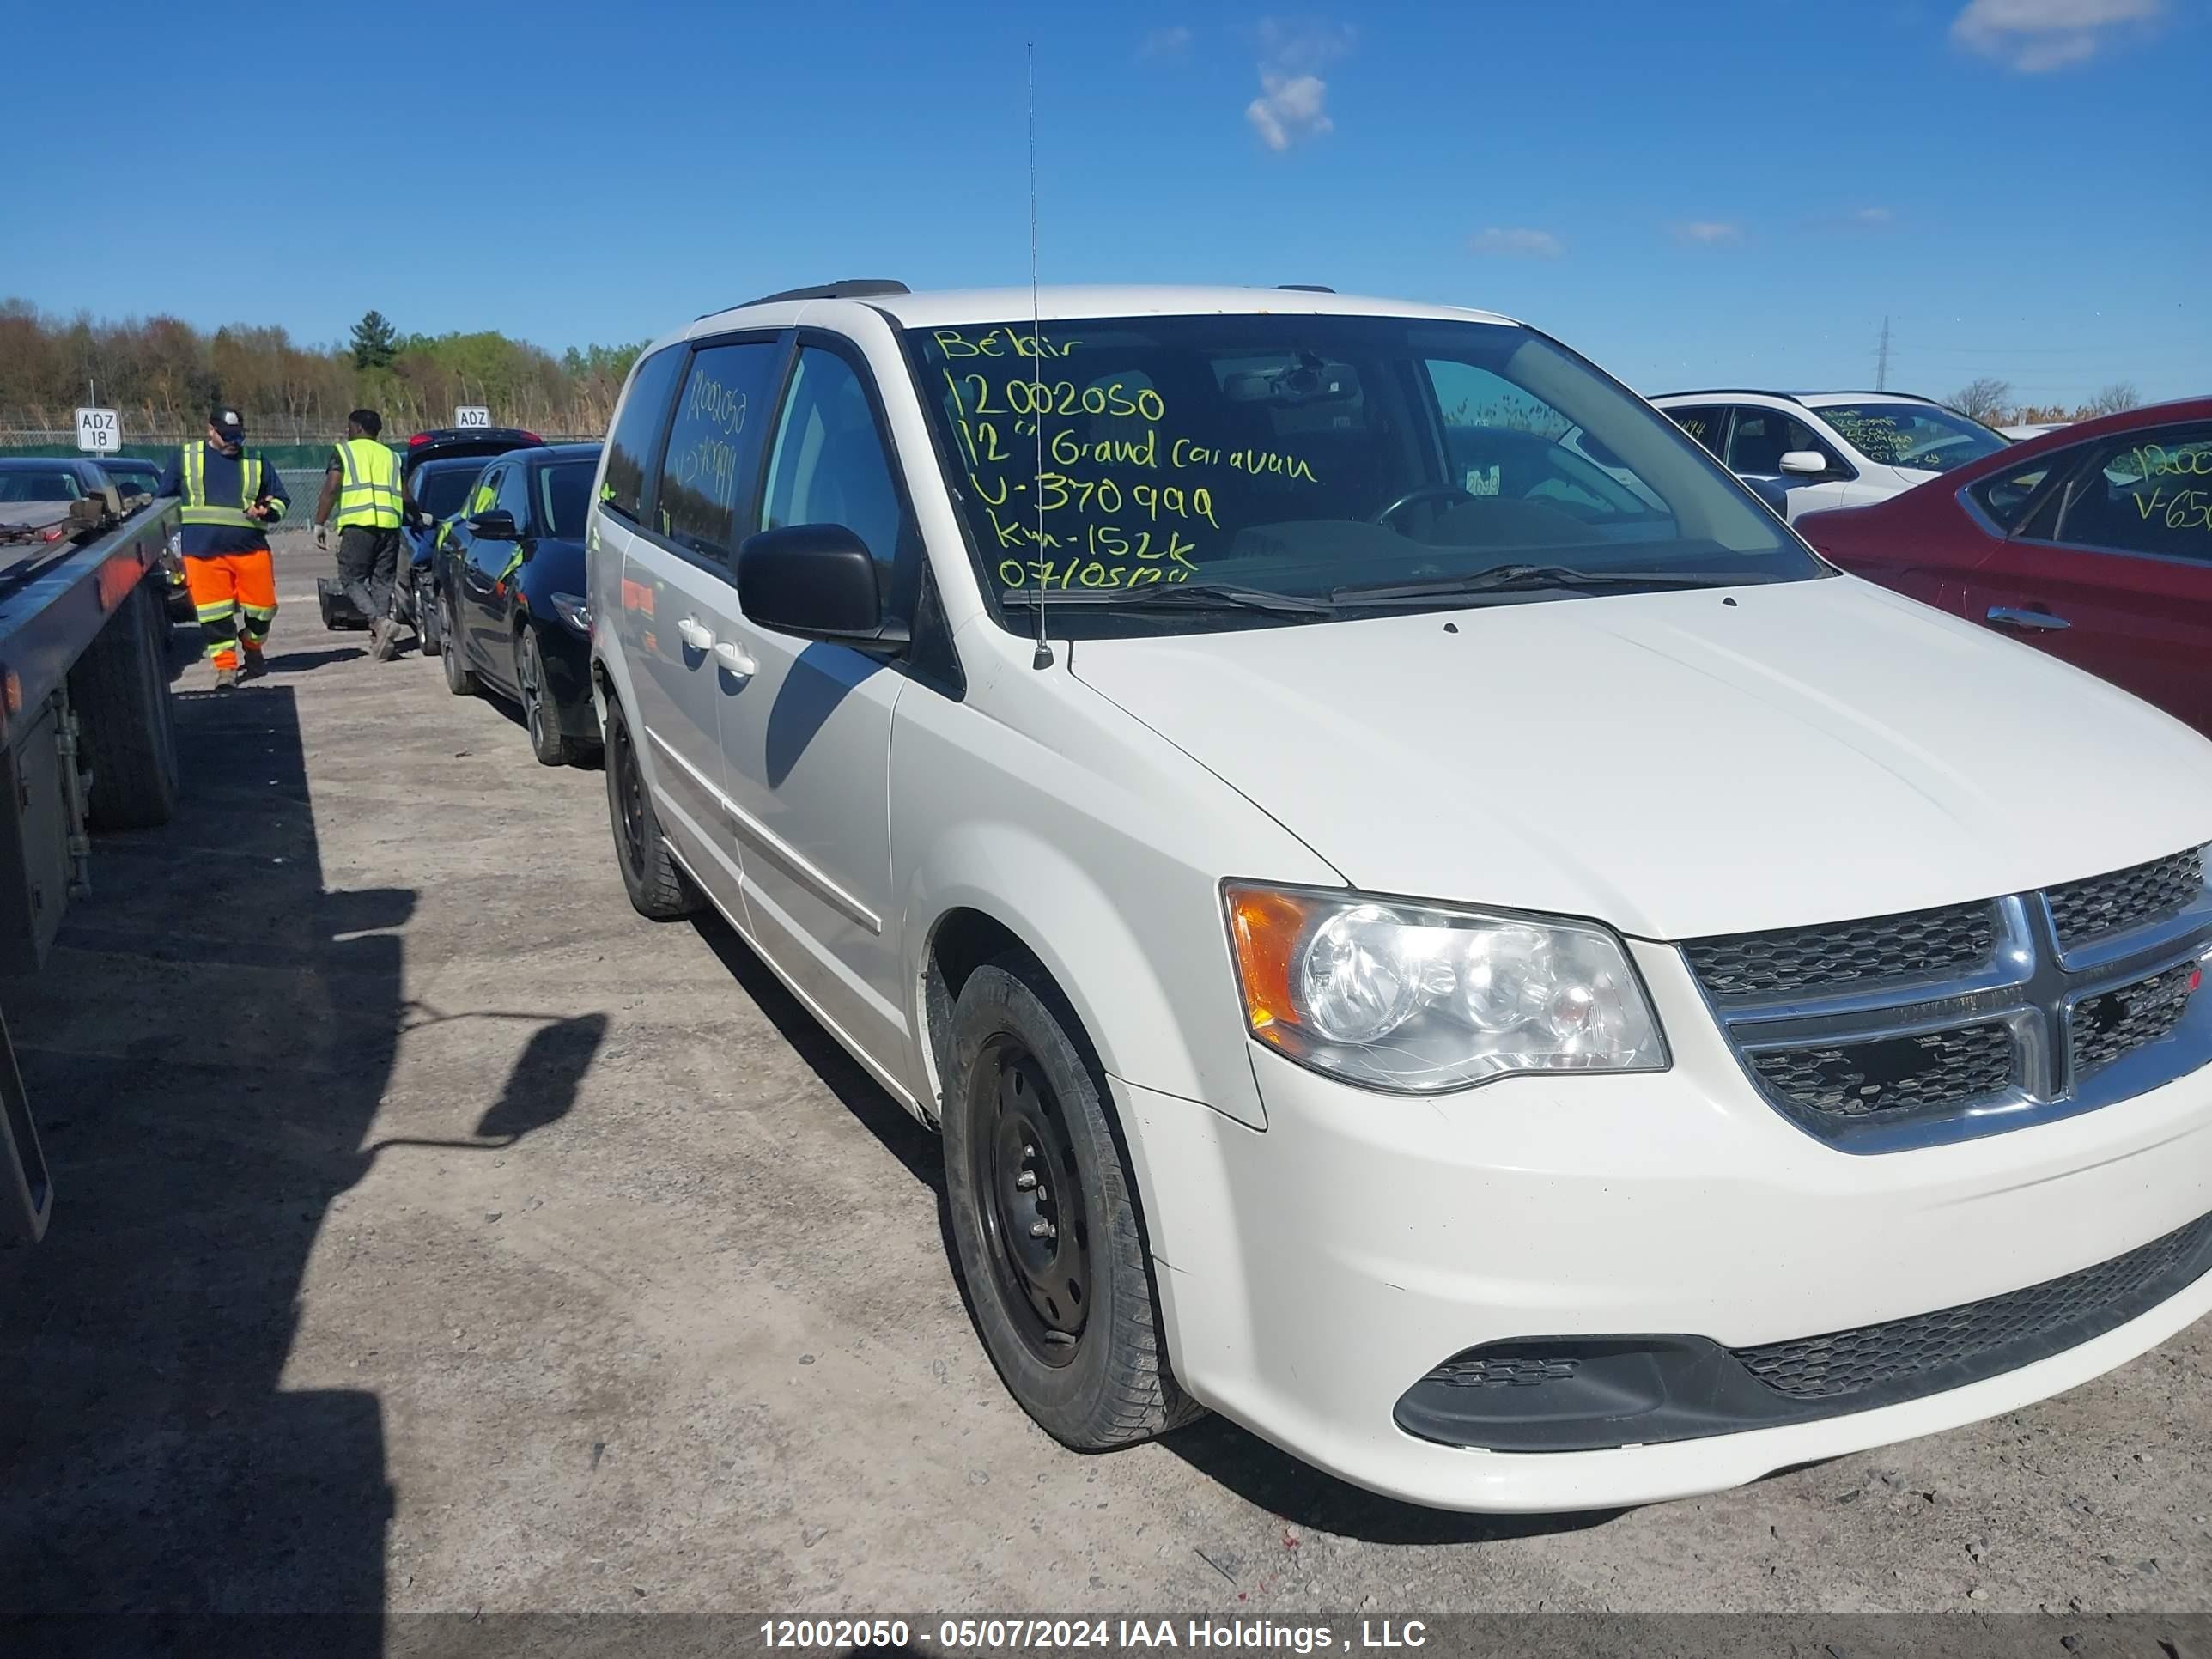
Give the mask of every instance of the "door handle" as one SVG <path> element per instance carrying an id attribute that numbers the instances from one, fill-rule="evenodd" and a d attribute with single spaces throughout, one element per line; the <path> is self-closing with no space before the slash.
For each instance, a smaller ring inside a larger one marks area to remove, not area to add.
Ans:
<path id="1" fill-rule="evenodd" d="M 712 650 L 715 645 L 715 638 L 712 631 L 691 618 L 686 617 L 678 623 L 678 631 L 686 647 L 691 650 L 703 654 Z"/>
<path id="2" fill-rule="evenodd" d="M 1986 620 L 1993 624 L 2035 631 L 2063 630 L 2070 627 L 2069 620 L 2047 612 L 2001 605 L 1988 608 Z"/>
<path id="3" fill-rule="evenodd" d="M 734 641 L 721 641 L 712 646 L 713 653 L 724 671 L 733 678 L 749 680 L 758 672 L 758 663 Z"/>

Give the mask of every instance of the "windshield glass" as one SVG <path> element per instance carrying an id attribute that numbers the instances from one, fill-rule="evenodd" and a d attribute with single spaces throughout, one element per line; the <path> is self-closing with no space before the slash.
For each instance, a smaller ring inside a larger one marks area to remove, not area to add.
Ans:
<path id="1" fill-rule="evenodd" d="M 2008 447 L 2006 441 L 1996 432 L 1949 410 L 1926 404 L 1895 403 L 1868 403 L 1845 405 L 1815 404 L 1814 410 L 1869 459 L 1881 465 L 1941 472 Z"/>
<path id="2" fill-rule="evenodd" d="M 1674 424 L 1568 352 L 1520 326 L 1392 318 L 1273 314 L 1049 321 L 1037 347 L 1026 321 L 909 331 L 921 384 L 989 589 L 1111 592 L 1164 583 L 1220 585 L 1356 604 L 1342 589 L 1451 583 L 1506 564 L 1651 574 L 1650 586 L 1803 580 L 1826 569 Z M 1114 607 L 1093 603 L 1054 615 L 1055 632 L 1118 632 Z M 1164 624 L 1186 629 L 1267 621 L 1255 609 L 1223 614 L 1178 605 Z M 1488 593 L 1482 602 L 1528 602 L 1530 591 Z"/>
<path id="3" fill-rule="evenodd" d="M 410 484 L 410 491 L 417 504 L 434 519 L 442 520 L 461 510 L 470 487 L 484 470 L 483 462 L 472 460 L 465 464 L 447 465 L 430 464 L 420 468 Z"/>
<path id="4" fill-rule="evenodd" d="M 580 536 L 589 501 L 591 487 L 597 468 L 596 458 L 562 462 L 542 468 L 538 472 L 539 515 L 544 536 L 575 538 Z"/>

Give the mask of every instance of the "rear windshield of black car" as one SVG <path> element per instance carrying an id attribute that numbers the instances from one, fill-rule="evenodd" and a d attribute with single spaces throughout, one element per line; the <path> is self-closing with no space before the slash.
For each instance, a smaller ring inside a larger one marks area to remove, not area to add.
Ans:
<path id="1" fill-rule="evenodd" d="M 580 538 L 589 502 L 591 488 L 597 469 L 596 458 L 552 465 L 541 469 L 538 477 L 538 507 L 542 533 L 550 537 Z"/>
<path id="2" fill-rule="evenodd" d="M 410 491 L 416 503 L 434 518 L 443 519 L 460 511 L 466 500 L 469 488 L 482 473 L 485 464 L 477 459 L 452 465 L 429 464 L 421 469 L 410 483 Z"/>

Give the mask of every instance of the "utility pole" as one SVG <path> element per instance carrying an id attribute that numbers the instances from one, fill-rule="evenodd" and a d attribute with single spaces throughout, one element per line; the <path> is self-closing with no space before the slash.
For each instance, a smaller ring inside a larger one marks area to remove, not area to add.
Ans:
<path id="1" fill-rule="evenodd" d="M 1891 335 L 1889 317 L 1885 315 L 1878 348 L 1876 375 L 1876 391 L 1886 391 Z"/>

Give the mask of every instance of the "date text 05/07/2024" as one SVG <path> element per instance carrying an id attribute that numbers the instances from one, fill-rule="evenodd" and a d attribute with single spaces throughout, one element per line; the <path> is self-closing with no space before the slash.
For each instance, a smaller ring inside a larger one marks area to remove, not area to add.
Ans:
<path id="1" fill-rule="evenodd" d="M 1261 1619 L 946 1619 L 934 1622 L 877 1619 L 771 1619 L 760 1626 L 764 1647 L 774 1649 L 848 1650 L 858 1647 L 902 1648 L 916 1644 L 957 1654 L 1147 1650 L 1297 1653 L 1417 1649 L 1426 1645 L 1427 1633 L 1423 1620 L 1361 1620 L 1349 1630 L 1316 1624 L 1293 1624 Z"/>

